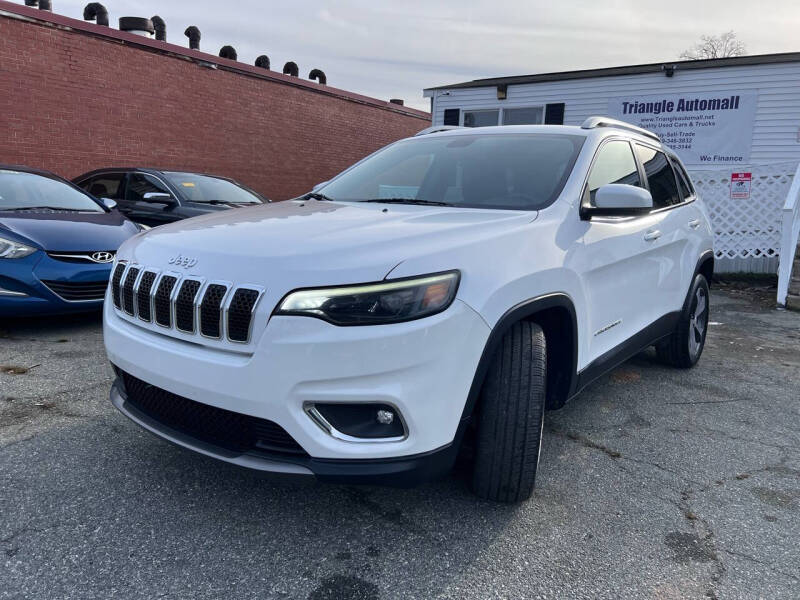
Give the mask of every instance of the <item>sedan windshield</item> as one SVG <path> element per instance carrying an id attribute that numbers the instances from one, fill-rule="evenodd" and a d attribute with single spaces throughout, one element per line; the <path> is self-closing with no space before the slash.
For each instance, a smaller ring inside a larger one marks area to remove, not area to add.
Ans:
<path id="1" fill-rule="evenodd" d="M 320 193 L 333 200 L 420 204 L 502 209 L 537 210 L 546 207 L 558 197 L 571 171 L 584 140 L 582 136 L 559 134 L 518 133 L 500 134 L 433 135 L 399 142 L 378 152 L 320 189 Z"/>
<path id="2" fill-rule="evenodd" d="M 181 172 L 165 172 L 164 174 L 171 183 L 178 188 L 193 202 L 241 204 L 253 204 L 262 203 L 262 199 L 249 190 L 228 180 L 212 176 Z"/>
<path id="3" fill-rule="evenodd" d="M 104 209 L 83 192 L 57 179 L 37 174 L 19 171 L 0 169 L 0 211 L 8 211 L 45 209 L 103 213 Z"/>

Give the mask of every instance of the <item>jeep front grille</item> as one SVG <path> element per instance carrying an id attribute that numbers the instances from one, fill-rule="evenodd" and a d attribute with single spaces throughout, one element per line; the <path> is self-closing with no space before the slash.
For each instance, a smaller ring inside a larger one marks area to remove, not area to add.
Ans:
<path id="1" fill-rule="evenodd" d="M 111 278 L 112 288 L 112 296 L 114 305 L 117 309 L 121 309 L 120 284 L 122 277 L 126 267 L 125 263 L 119 263 L 116 267 Z"/>
<path id="2" fill-rule="evenodd" d="M 176 298 L 175 303 L 175 314 L 176 328 L 181 331 L 188 333 L 194 333 L 195 329 L 195 299 L 201 284 L 200 281 L 187 279 L 183 281 Z"/>
<path id="3" fill-rule="evenodd" d="M 150 322 L 152 318 L 151 311 L 151 296 L 153 285 L 157 276 L 156 272 L 150 271 L 146 271 L 143 275 L 138 287 L 137 298 L 137 310 L 139 318 L 146 322 Z"/>
<path id="4" fill-rule="evenodd" d="M 221 333 L 221 306 L 228 289 L 225 285 L 217 284 L 210 284 L 206 289 L 203 299 L 200 306 L 200 330 L 202 335 L 211 338 L 219 338 Z"/>
<path id="5" fill-rule="evenodd" d="M 238 286 L 216 281 L 207 282 L 202 278 L 164 273 L 138 265 L 130 265 L 121 261 L 114 269 L 111 280 L 112 299 L 117 310 L 147 323 L 153 323 L 180 333 L 239 343 L 249 343 L 252 333 L 253 315 L 263 290 L 257 286 L 243 285 Z"/>
<path id="6" fill-rule="evenodd" d="M 127 313 L 132 316 L 135 314 L 134 307 L 134 285 L 141 269 L 133 267 L 127 271 L 122 288 L 122 298 L 123 310 Z"/>
<path id="7" fill-rule="evenodd" d="M 162 277 L 156 293 L 154 301 L 155 307 L 155 316 L 157 324 L 166 327 L 171 327 L 171 297 L 173 289 L 177 281 L 176 277 L 166 275 Z"/>
<path id="8" fill-rule="evenodd" d="M 245 342 L 249 339 L 252 311 L 259 295 L 258 291 L 253 289 L 239 288 L 234 294 L 228 312 L 227 327 L 228 325 L 228 336 L 232 341 Z"/>

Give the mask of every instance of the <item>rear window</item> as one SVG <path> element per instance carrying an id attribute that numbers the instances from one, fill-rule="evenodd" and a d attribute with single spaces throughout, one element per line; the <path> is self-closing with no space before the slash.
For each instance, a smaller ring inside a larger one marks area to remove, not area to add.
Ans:
<path id="1" fill-rule="evenodd" d="M 662 208 L 683 202 L 678 190 L 675 174 L 669 161 L 664 153 L 643 145 L 636 144 L 636 149 L 645 170 L 653 201 L 654 209 Z"/>
<path id="2" fill-rule="evenodd" d="M 581 136 L 558 134 L 543 134 L 433 135 L 402 141 L 385 148 L 343 174 L 318 191 L 335 200 L 348 201 L 377 201 L 383 199 L 436 202 L 465 207 L 534 210 L 547 206 L 558 197 L 570 173 L 585 138 Z"/>
<path id="3" fill-rule="evenodd" d="M 670 159 L 676 172 L 678 180 L 679 187 L 683 196 L 684 200 L 689 198 L 695 194 L 689 177 L 679 160 L 670 154 Z"/>
<path id="4" fill-rule="evenodd" d="M 83 192 L 60 180 L 38 174 L 9 170 L 0 170 L 0 211 L 35 209 L 39 208 L 46 209 L 102 213 L 104 209 Z"/>

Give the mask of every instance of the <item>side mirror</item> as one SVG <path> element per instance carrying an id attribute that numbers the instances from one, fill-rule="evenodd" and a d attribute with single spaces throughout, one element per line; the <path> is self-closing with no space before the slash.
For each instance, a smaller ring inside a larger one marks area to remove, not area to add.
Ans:
<path id="1" fill-rule="evenodd" d="M 632 216 L 649 212 L 653 207 L 652 197 L 649 191 L 643 188 L 625 184 L 607 184 L 599 188 L 596 192 L 593 206 L 583 207 L 583 213 L 587 216 Z"/>
<path id="2" fill-rule="evenodd" d="M 312 192 L 316 192 L 317 191 L 329 183 L 329 181 L 325 181 L 315 185 L 312 189 Z"/>
<path id="3" fill-rule="evenodd" d="M 114 200 L 109 198 L 103 197 L 104 198 L 100 198 L 100 199 L 103 204 L 107 209 L 112 210 L 117 207 L 118 203 Z"/>
<path id="4" fill-rule="evenodd" d="M 147 192 L 142 197 L 143 201 L 151 203 L 170 205 L 174 204 L 175 200 L 171 194 L 163 192 Z"/>

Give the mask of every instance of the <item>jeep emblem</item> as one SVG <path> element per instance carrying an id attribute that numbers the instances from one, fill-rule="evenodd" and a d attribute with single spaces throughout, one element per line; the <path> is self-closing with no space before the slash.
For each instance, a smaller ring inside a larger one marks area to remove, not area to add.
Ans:
<path id="1" fill-rule="evenodd" d="M 176 266 L 181 267 L 188 269 L 196 265 L 198 261 L 196 258 L 187 257 L 180 254 L 176 256 L 169 259 L 168 263 Z"/>

